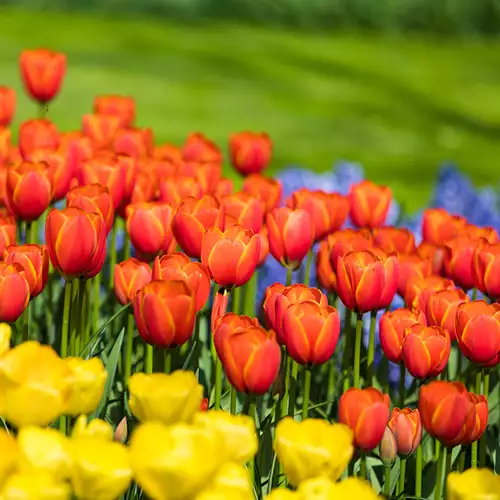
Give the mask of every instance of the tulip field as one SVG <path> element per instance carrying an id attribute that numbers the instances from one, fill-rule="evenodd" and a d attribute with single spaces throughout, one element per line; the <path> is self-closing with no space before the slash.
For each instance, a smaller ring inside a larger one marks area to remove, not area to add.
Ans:
<path id="1" fill-rule="evenodd" d="M 133 96 L 97 95 L 78 130 L 62 131 L 51 121 L 50 108 L 72 70 L 63 53 L 40 49 L 22 51 L 18 64 L 25 93 L 38 107 L 38 116 L 22 123 L 16 132 L 10 128 L 19 96 L 9 86 L 0 89 L 0 500 L 318 500 L 369 499 L 500 500 L 500 250 L 500 216 L 492 190 L 477 190 L 457 171 L 448 167 L 441 171 L 434 203 L 410 218 L 393 198 L 391 188 L 367 180 L 356 165 L 342 164 L 330 175 L 295 169 L 271 176 L 265 172 L 273 157 L 273 140 L 266 132 L 235 131 L 228 139 L 228 149 L 195 131 L 180 145 L 157 142 L 153 129 L 136 127 L 136 104 Z M 227 161 L 239 180 L 224 176 Z"/>

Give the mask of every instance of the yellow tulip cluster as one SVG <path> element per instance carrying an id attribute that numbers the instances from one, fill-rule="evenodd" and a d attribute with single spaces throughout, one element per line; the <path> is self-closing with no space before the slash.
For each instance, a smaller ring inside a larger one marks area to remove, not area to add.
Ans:
<path id="1" fill-rule="evenodd" d="M 500 476 L 496 475 L 489 469 L 469 469 L 460 474 L 455 472 L 451 473 L 448 477 L 447 486 L 447 500 L 500 500 Z"/>

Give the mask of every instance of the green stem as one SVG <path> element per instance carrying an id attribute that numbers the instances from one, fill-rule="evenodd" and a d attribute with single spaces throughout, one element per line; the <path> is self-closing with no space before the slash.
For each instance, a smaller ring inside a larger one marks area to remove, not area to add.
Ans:
<path id="1" fill-rule="evenodd" d="M 311 384 L 311 373 L 310 369 L 306 366 L 304 366 L 304 381 L 303 394 L 302 417 L 303 420 L 307 419 L 309 415 L 309 404 Z"/>
<path id="2" fill-rule="evenodd" d="M 153 367 L 154 355 L 153 346 L 149 344 L 146 344 L 145 349 L 145 366 L 144 370 L 146 374 L 152 374 L 153 372 Z"/>
<path id="3" fill-rule="evenodd" d="M 26 243 L 31 244 L 37 244 L 38 239 L 37 230 L 37 220 L 30 222 L 26 222 Z"/>
<path id="4" fill-rule="evenodd" d="M 24 342 L 29 341 L 29 334 L 30 326 L 29 328 L 30 320 L 30 316 L 31 302 L 29 302 L 21 317 L 22 327 L 22 341 Z"/>
<path id="5" fill-rule="evenodd" d="M 245 413 L 252 418 L 255 422 L 257 427 L 256 414 L 256 401 L 253 396 L 247 395 L 247 400 L 245 404 Z M 254 484 L 255 478 L 255 464 L 256 458 L 250 460 L 249 464 L 249 468 L 251 479 L 251 483 Z"/>
<path id="6" fill-rule="evenodd" d="M 53 285 L 55 277 L 55 274 L 50 272 L 53 268 L 49 262 L 49 274 L 48 279 L 45 290 L 46 290 L 45 303 L 45 312 L 46 324 L 48 343 L 52 340 L 53 324 Z"/>
<path id="7" fill-rule="evenodd" d="M 215 402 L 214 409 L 217 410 L 221 409 L 222 389 L 222 381 L 223 373 L 222 364 L 220 359 L 218 355 L 216 355 L 215 364 Z"/>
<path id="8" fill-rule="evenodd" d="M 486 464 L 486 455 L 487 447 L 486 436 L 485 432 L 480 439 L 480 450 L 479 467 L 484 468 Z M 487 400 L 489 396 L 490 375 L 488 369 L 483 369 L 482 372 L 483 389 L 482 393 Z"/>
<path id="9" fill-rule="evenodd" d="M 65 281 L 64 296 L 63 316 L 61 338 L 61 346 L 60 348 L 61 358 L 64 358 L 68 356 L 69 332 L 69 326 L 70 314 L 72 298 L 73 281 Z"/>
<path id="10" fill-rule="evenodd" d="M 335 397 L 335 388 L 336 372 L 337 370 L 335 357 L 332 357 L 328 363 L 328 376 L 327 395 L 327 399 L 330 403 L 328 405 L 327 410 L 327 414 L 330 414 L 332 410 L 334 397 Z"/>
<path id="11" fill-rule="evenodd" d="M 237 393 L 236 389 L 232 386 L 231 385 L 230 392 L 230 411 L 232 414 L 236 414 Z"/>
<path id="12" fill-rule="evenodd" d="M 292 269 L 288 268 L 287 267 L 286 285 L 287 287 L 292 285 L 293 280 L 293 273 Z"/>
<path id="13" fill-rule="evenodd" d="M 233 289 L 232 296 L 232 312 L 236 314 L 240 314 L 241 313 L 242 291 L 242 287 L 237 287 Z"/>
<path id="14" fill-rule="evenodd" d="M 360 470 L 359 475 L 361 479 L 367 479 L 367 459 L 366 454 L 363 453 L 361 456 L 360 463 Z"/>
<path id="15" fill-rule="evenodd" d="M 383 493 L 385 497 L 389 498 L 390 497 L 390 493 L 391 473 L 391 466 L 389 465 L 384 465 L 384 484 Z"/>
<path id="16" fill-rule="evenodd" d="M 451 447 L 450 449 L 445 448 L 444 447 L 443 452 L 445 456 L 445 466 L 443 484 L 444 484 L 443 489 L 443 495 L 446 499 L 446 490 L 447 480 L 448 476 L 451 471 L 452 463 L 452 451 Z"/>
<path id="17" fill-rule="evenodd" d="M 376 311 L 372 311 L 370 314 L 370 328 L 368 349 L 367 358 L 367 379 L 366 386 L 371 387 L 373 383 L 374 357 L 375 351 L 375 340 L 376 318 Z"/>
<path id="18" fill-rule="evenodd" d="M 124 242 L 124 260 L 128 260 L 131 256 L 131 251 L 130 238 L 128 233 L 125 229 Z"/>
<path id="19" fill-rule="evenodd" d="M 80 344 L 84 339 L 85 335 L 87 318 L 85 305 L 86 303 L 86 291 L 87 293 L 86 281 L 83 277 L 79 279 L 78 298 L 78 307 L 79 323 L 79 327 L 77 335 L 77 343 Z M 80 350 L 78 344 L 75 351 L 75 355 L 80 355 Z M 85 343 L 82 344 L 85 345 Z"/>
<path id="20" fill-rule="evenodd" d="M 164 371 L 166 374 L 170 374 L 172 370 L 172 348 L 168 348 L 164 350 Z"/>
<path id="21" fill-rule="evenodd" d="M 242 310 L 244 315 L 251 317 L 255 317 L 256 313 L 256 296 L 258 281 L 258 271 L 256 270 L 249 281 L 245 286 L 245 289 L 243 295 L 243 299 Z"/>
<path id="22" fill-rule="evenodd" d="M 435 483 L 434 500 L 441 500 L 442 496 L 442 488 L 443 472 L 444 466 L 446 459 L 446 448 L 443 447 L 439 455 L 437 463 L 437 470 L 436 472 Z"/>
<path id="23" fill-rule="evenodd" d="M 423 461 L 423 451 L 422 446 L 420 443 L 416 451 L 416 461 L 415 484 L 415 497 L 420 498 L 422 495 L 422 483 Z"/>
<path id="24" fill-rule="evenodd" d="M 313 248 L 311 248 L 308 253 L 306 262 L 304 278 L 304 284 L 309 287 L 310 283 L 311 266 L 313 259 L 314 255 Z"/>
<path id="25" fill-rule="evenodd" d="M 93 304 L 92 327 L 92 333 L 97 332 L 98 328 L 100 308 L 100 292 L 101 276 L 99 272 L 93 279 Z"/>
<path id="26" fill-rule="evenodd" d="M 288 404 L 288 416 L 293 418 L 295 413 L 295 409 L 296 397 L 298 378 L 298 370 L 299 366 L 294 360 L 290 359 L 291 369 L 291 373 L 289 381 Z"/>
<path id="27" fill-rule="evenodd" d="M 91 294 L 92 280 L 86 280 L 86 284 L 85 297 L 86 300 L 84 309 L 86 316 L 85 329 L 83 341 L 83 346 L 86 346 L 88 343 L 90 338 L 91 318 Z"/>
<path id="28" fill-rule="evenodd" d="M 357 313 L 356 328 L 355 344 L 354 357 L 354 388 L 361 388 L 360 374 L 361 356 L 362 330 L 363 323 L 362 322 L 362 315 L 359 313 Z"/>
<path id="29" fill-rule="evenodd" d="M 406 468 L 407 460 L 406 458 L 402 458 L 400 462 L 399 482 L 398 489 L 398 493 L 400 500 L 404 500 L 405 483 L 406 477 Z"/>
<path id="30" fill-rule="evenodd" d="M 405 405 L 405 398 L 406 394 L 405 393 L 406 389 L 405 385 L 406 377 L 406 368 L 403 362 L 401 362 L 400 365 L 400 369 L 399 390 L 399 400 L 400 408 L 403 409 Z"/>
<path id="31" fill-rule="evenodd" d="M 117 259 L 116 250 L 117 225 L 116 220 L 111 229 L 111 238 L 109 252 L 110 261 L 109 276 L 109 280 L 108 284 L 109 290 L 113 290 L 114 284 L 114 272 Z"/>
<path id="32" fill-rule="evenodd" d="M 350 376 L 352 368 L 352 335 L 351 328 L 352 310 L 346 310 L 346 313 L 344 329 L 344 347 L 342 364 L 343 366 L 343 392 L 346 392 L 350 387 Z"/>
<path id="33" fill-rule="evenodd" d="M 463 356 L 462 353 L 460 349 L 457 349 L 457 368 L 456 377 L 455 377 L 457 381 L 461 381 L 462 375 Z"/>
<path id="34" fill-rule="evenodd" d="M 475 287 L 472 291 L 471 300 L 474 301 L 477 299 L 477 290 Z"/>
<path id="35" fill-rule="evenodd" d="M 462 446 L 460 451 L 458 468 L 458 472 L 463 472 L 465 468 L 466 450 L 467 449 L 463 446 Z"/>
<path id="36" fill-rule="evenodd" d="M 288 355 L 285 347 L 283 345 L 281 350 L 282 356 L 283 380 L 284 392 L 283 397 L 281 401 L 281 415 L 287 415 L 288 409 L 288 399 L 290 387 L 291 358 Z"/>
<path id="37" fill-rule="evenodd" d="M 126 343 L 125 350 L 124 375 L 124 388 L 128 387 L 128 382 L 132 373 L 132 362 L 133 352 L 134 330 L 135 322 L 133 313 L 129 311 L 127 317 Z"/>
<path id="38" fill-rule="evenodd" d="M 478 442 L 476 441 L 472 443 L 471 448 L 471 468 L 477 468 L 478 462 Z M 476 374 L 475 389 L 475 393 L 477 394 L 481 394 L 482 373 L 479 369 Z"/>

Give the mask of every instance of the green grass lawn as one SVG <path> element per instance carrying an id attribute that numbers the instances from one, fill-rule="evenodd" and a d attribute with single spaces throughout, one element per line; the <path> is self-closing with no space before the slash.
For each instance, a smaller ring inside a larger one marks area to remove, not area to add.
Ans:
<path id="1" fill-rule="evenodd" d="M 392 186 L 397 197 L 410 209 L 415 209 L 427 201 L 439 163 L 452 159 L 479 184 L 496 183 L 500 153 L 500 42 L 410 39 L 340 34 L 330 36 L 267 30 L 235 25 L 185 26 L 146 20 L 130 21 L 50 14 L 42 16 L 27 12 L 2 10 L 0 14 L 0 82 L 20 89 L 17 66 L 18 54 L 22 49 L 44 46 L 65 51 L 69 59 L 69 69 L 62 93 L 50 110 L 50 116 L 63 130 L 79 127 L 80 116 L 91 109 L 93 96 L 104 93 L 134 94 L 138 102 L 139 124 L 154 127 L 158 140 L 181 143 L 189 131 L 203 131 L 224 146 L 229 133 L 243 129 L 266 130 L 275 141 L 274 169 L 292 164 L 307 166 L 317 171 L 328 170 L 334 161 L 344 159 L 362 162 L 370 178 Z M 20 97 L 17 122 L 34 114 L 36 108 L 24 97 Z"/>

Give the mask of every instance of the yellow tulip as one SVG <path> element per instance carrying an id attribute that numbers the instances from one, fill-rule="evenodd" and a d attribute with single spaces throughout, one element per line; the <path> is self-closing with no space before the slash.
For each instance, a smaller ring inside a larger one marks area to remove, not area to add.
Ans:
<path id="1" fill-rule="evenodd" d="M 489 469 L 469 469 L 461 474 L 454 472 L 449 475 L 447 481 L 447 500 L 500 500 L 500 476 L 496 475 Z"/>
<path id="2" fill-rule="evenodd" d="M 298 422 L 288 417 L 279 422 L 276 428 L 274 446 L 278 459 L 283 466 L 285 474 L 292 485 L 296 486 L 304 480 L 319 477 L 325 477 L 334 481 L 338 479 L 348 464 L 353 454 L 353 433 L 348 427 L 342 424 L 331 424 L 324 420 L 316 419 L 308 419 Z"/>
<path id="3" fill-rule="evenodd" d="M 182 424 L 167 426 L 157 422 L 148 422 L 139 426 L 132 435 L 130 445 L 130 453 L 135 480 L 152 500 L 190 500 L 204 488 L 221 464 L 218 454 L 218 445 L 215 432 L 193 426 Z"/>
<path id="4" fill-rule="evenodd" d="M 129 455 L 126 447 L 119 443 L 90 436 L 73 438 L 70 442 L 70 450 L 73 463 L 71 475 L 71 481 L 76 497 L 81 500 L 115 500 L 127 490 L 132 478 Z"/>
<path id="5" fill-rule="evenodd" d="M 88 422 L 86 415 L 80 415 L 77 419 L 73 428 L 72 435 L 73 438 L 84 437 L 95 437 L 107 441 L 113 441 L 113 427 L 106 421 L 99 419 L 93 419 Z"/>
<path id="6" fill-rule="evenodd" d="M 20 472 L 30 473 L 35 472 L 44 472 L 51 475 L 56 479 L 61 480 L 66 480 L 69 476 L 71 465 L 71 461 L 68 449 L 68 438 L 55 429 L 34 427 L 23 427 L 19 432 L 17 440 L 19 452 L 18 466 Z"/>
<path id="7" fill-rule="evenodd" d="M 313 500 L 329 500 L 335 498 L 335 489 L 337 483 L 325 477 L 318 477 L 320 478 L 309 479 L 301 483 L 297 491 L 302 495 L 304 499 Z"/>
<path id="8" fill-rule="evenodd" d="M 297 492 L 292 491 L 284 488 L 277 488 L 272 490 L 270 494 L 265 497 L 265 500 L 304 500 L 301 495 Z"/>
<path id="9" fill-rule="evenodd" d="M 36 342 L 29 341 L 21 344 L 5 353 L 0 359 L 0 388 L 1 412 L 8 422 L 19 428 L 30 425 L 47 426 L 52 421 L 62 414 L 65 408 L 65 401 L 67 388 L 66 379 L 66 365 L 51 347 L 43 346 Z"/>
<path id="10" fill-rule="evenodd" d="M 243 466 L 232 463 L 227 463 L 218 470 L 208 486 L 196 496 L 196 500 L 212 498 L 226 498 L 229 500 L 254 500 L 252 483 L 247 468 Z"/>
<path id="11" fill-rule="evenodd" d="M 18 457 L 18 450 L 17 443 L 14 437 L 4 430 L 0 428 L 0 486 L 6 478 L 14 471 L 16 466 Z"/>
<path id="12" fill-rule="evenodd" d="M 299 491 L 303 491 L 307 494 L 304 497 L 319 500 L 325 498 L 329 500 L 362 499 L 365 500 L 381 500 L 381 499 L 369 484 L 365 481 L 358 478 L 351 477 L 335 484 L 328 497 L 322 496 L 313 497 L 315 485 L 313 482 L 311 487 L 304 483 L 299 487 Z M 310 492 L 311 496 L 306 496 Z M 319 487 L 316 491 L 320 491 Z"/>
<path id="13" fill-rule="evenodd" d="M 47 473 L 40 473 L 33 472 L 29 473 L 16 473 L 10 476 L 5 482 L 0 490 L 0 500 L 69 500 L 71 497 L 71 490 L 67 483 L 57 481 L 53 476 Z"/>
<path id="14" fill-rule="evenodd" d="M 217 488 L 219 489 L 212 489 L 204 491 L 199 494 L 195 497 L 195 500 L 255 500 L 255 496 L 252 494 L 245 494 L 240 492 L 236 493 L 231 489 Z"/>
<path id="15" fill-rule="evenodd" d="M 129 403 L 131 411 L 142 422 L 155 421 L 169 425 L 179 423 L 190 423 L 195 415 L 199 411 L 203 393 L 203 388 L 198 382 L 194 373 L 190 371 L 176 371 L 169 375 L 161 373 L 148 374 L 136 373 L 129 380 L 130 399 Z"/>
<path id="16" fill-rule="evenodd" d="M 10 348 L 12 333 L 12 329 L 8 323 L 0 323 L 0 356 L 6 353 Z"/>
<path id="17" fill-rule="evenodd" d="M 66 410 L 66 414 L 73 416 L 77 416 L 83 414 L 89 414 L 97 408 L 103 394 L 107 377 L 107 373 L 103 364 L 99 358 L 92 358 L 88 360 L 80 358 L 68 358 L 64 360 L 68 369 L 67 381 L 69 389 Z"/>
<path id="18" fill-rule="evenodd" d="M 200 427 L 214 430 L 217 436 L 218 446 L 220 456 L 225 457 L 224 461 L 243 464 L 253 458 L 257 452 L 258 448 L 258 440 L 254 420 L 250 417 L 246 415 L 234 415 L 224 411 L 215 411 L 201 412 L 195 415 L 193 424 Z"/>

